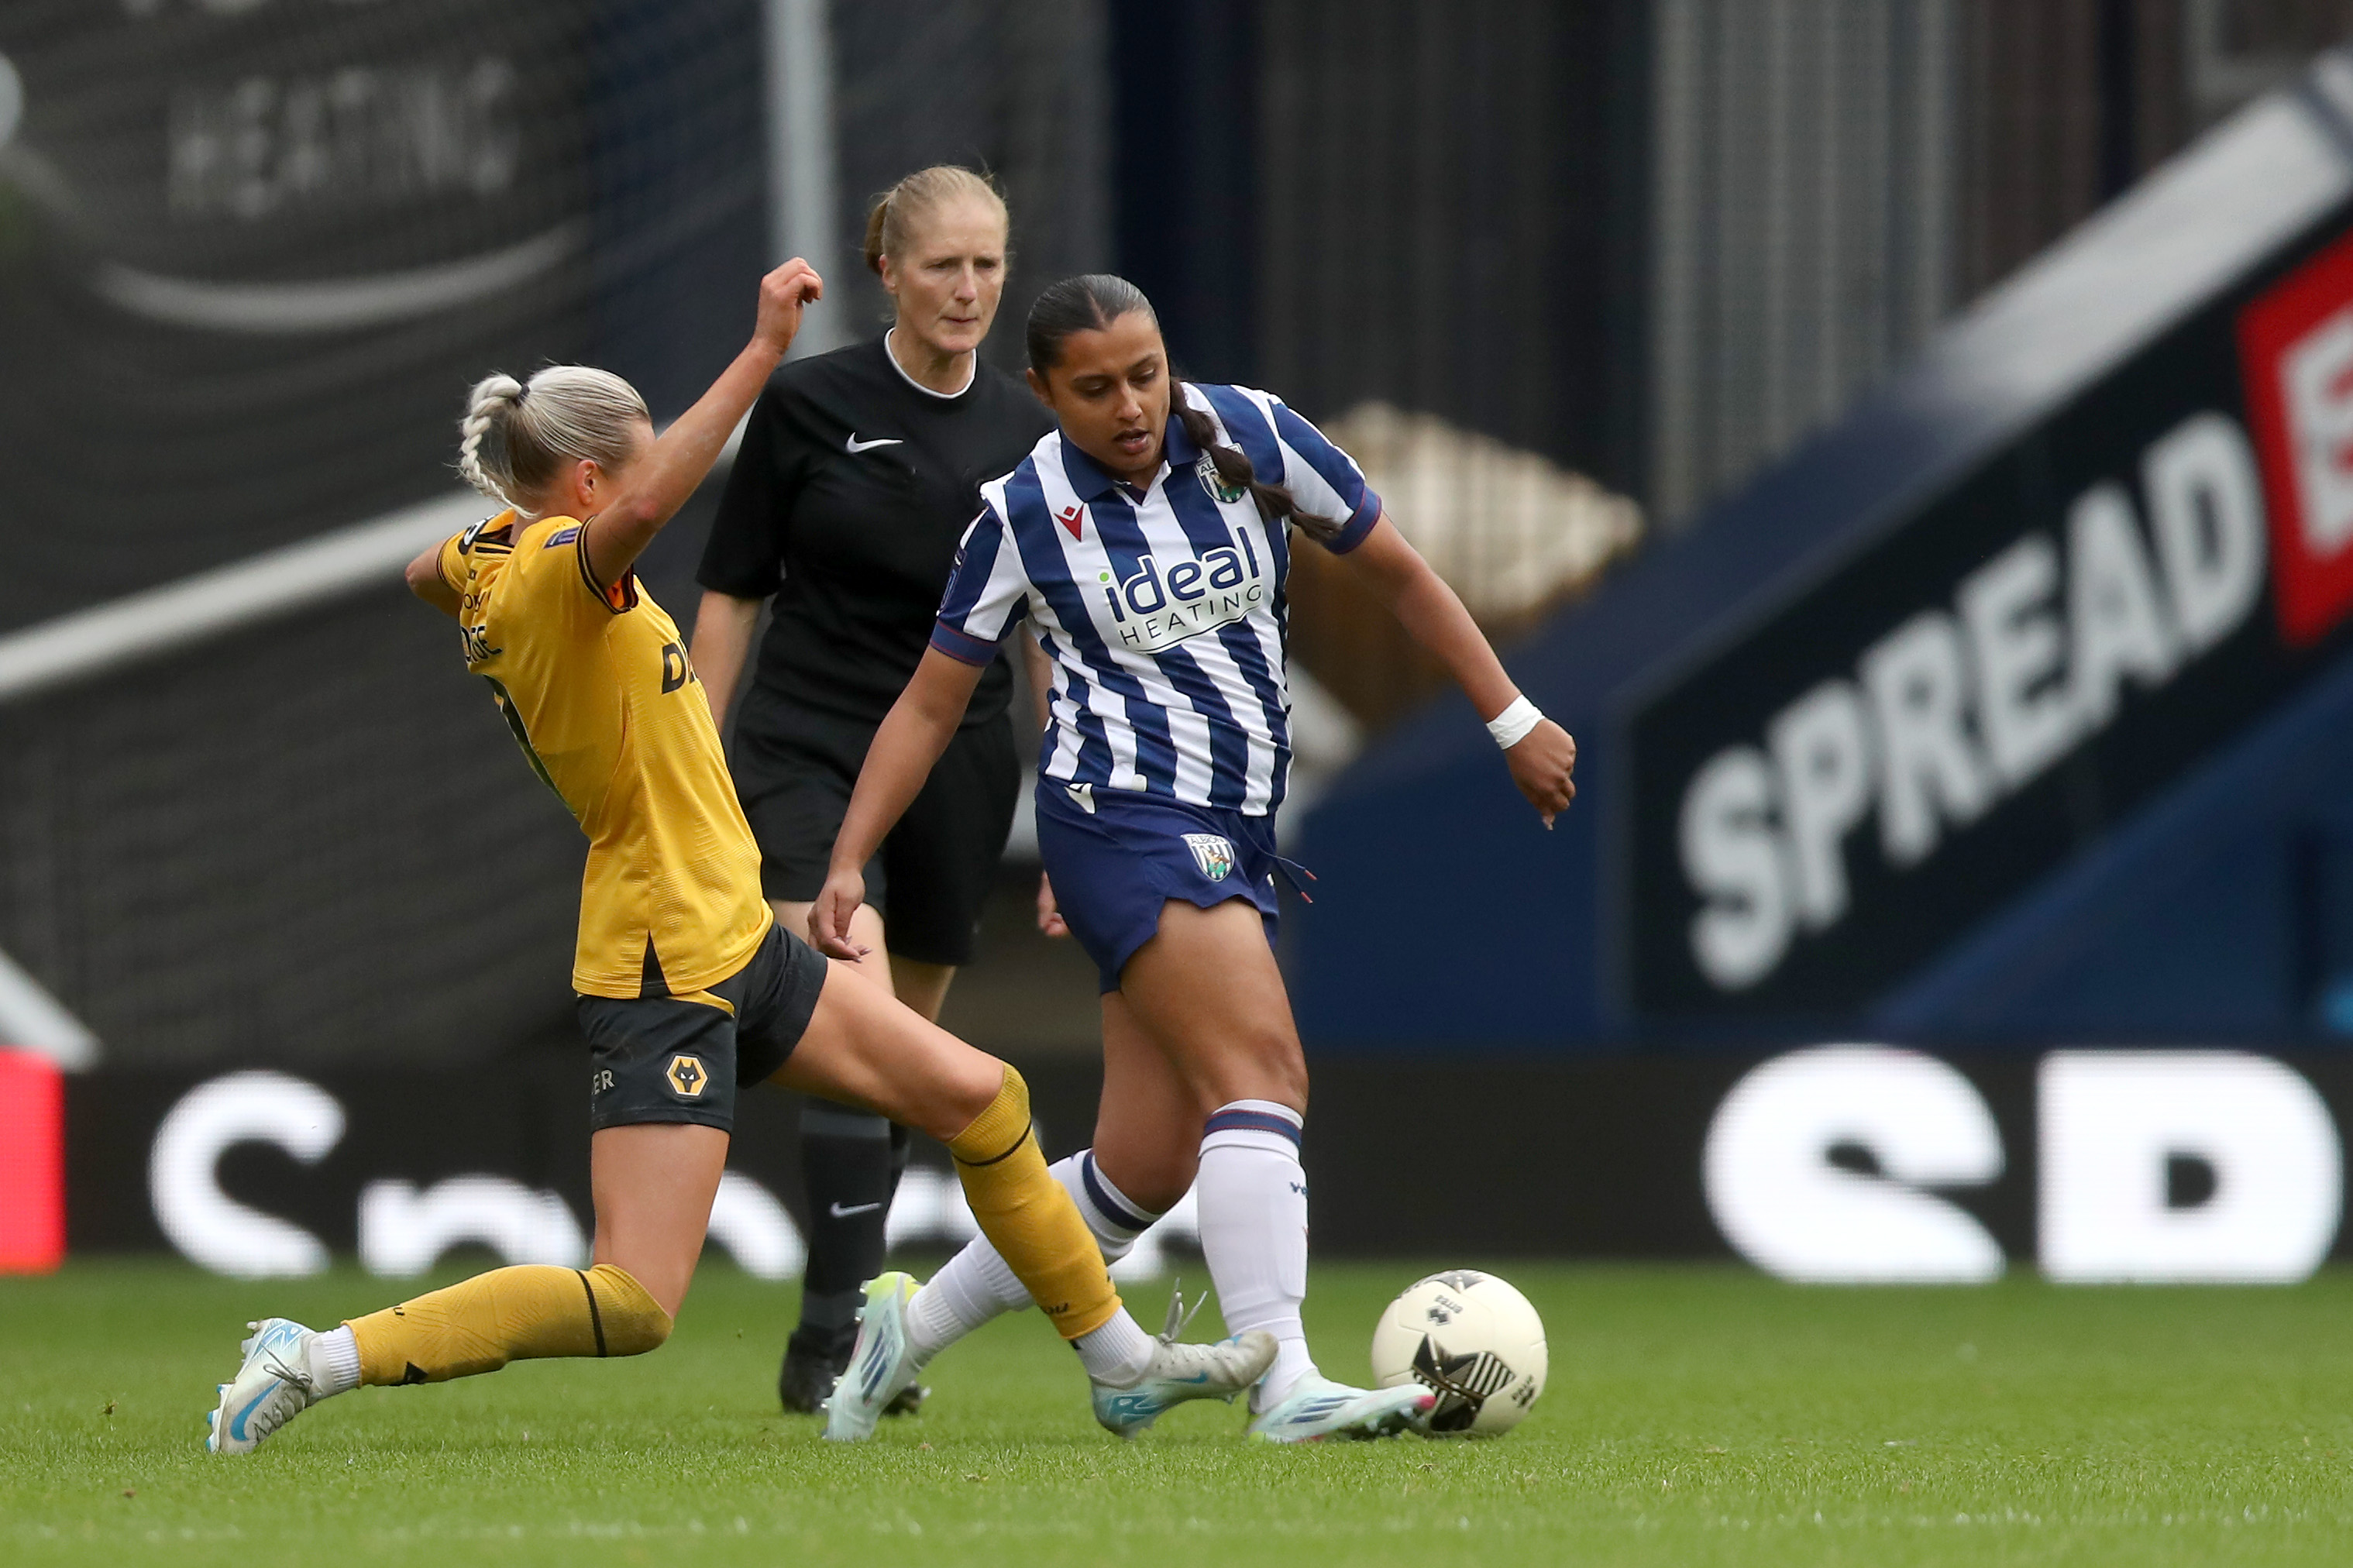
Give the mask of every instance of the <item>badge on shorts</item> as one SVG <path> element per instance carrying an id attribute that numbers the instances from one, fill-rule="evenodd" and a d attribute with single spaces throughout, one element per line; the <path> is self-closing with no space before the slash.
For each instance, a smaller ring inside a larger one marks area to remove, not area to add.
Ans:
<path id="1" fill-rule="evenodd" d="M 1186 834 L 1184 838 L 1202 875 L 1212 882 L 1221 881 L 1233 870 L 1234 854 L 1230 842 L 1222 836 L 1204 834 Z"/>
<path id="2" fill-rule="evenodd" d="M 692 1055 L 678 1054 L 670 1059 L 664 1075 L 673 1091 L 682 1099 L 698 1099 L 707 1086 L 708 1075 L 700 1058 Z"/>
<path id="3" fill-rule="evenodd" d="M 1221 503 L 1229 504 L 1241 500 L 1248 492 L 1242 486 L 1229 484 L 1218 470 L 1212 457 L 1205 452 L 1197 462 L 1196 473 L 1204 489 L 1212 499 Z"/>

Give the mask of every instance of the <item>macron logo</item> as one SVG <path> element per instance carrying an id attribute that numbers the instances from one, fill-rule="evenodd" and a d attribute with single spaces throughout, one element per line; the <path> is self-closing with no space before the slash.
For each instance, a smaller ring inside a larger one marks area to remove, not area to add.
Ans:
<path id="1" fill-rule="evenodd" d="M 1057 520 L 1075 542 L 1081 539 L 1083 521 L 1083 508 L 1080 505 L 1074 504 L 1055 514 Z"/>

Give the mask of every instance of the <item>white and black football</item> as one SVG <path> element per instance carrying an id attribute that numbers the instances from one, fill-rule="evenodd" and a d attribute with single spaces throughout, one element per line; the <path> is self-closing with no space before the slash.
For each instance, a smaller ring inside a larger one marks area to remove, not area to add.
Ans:
<path id="1" fill-rule="evenodd" d="M 1472 1269 L 1453 1269 L 1429 1276 L 1409 1288 L 1385 1310 L 1373 1334 L 1371 1359 L 1376 1380 L 1383 1388 L 1418 1380 L 1440 1395 L 1429 1424 L 1432 1435 L 1493 1436 L 1508 1431 L 1523 1418 L 1543 1390 L 1549 1363 L 1544 1323 L 1523 1294 L 1502 1279 Z"/>

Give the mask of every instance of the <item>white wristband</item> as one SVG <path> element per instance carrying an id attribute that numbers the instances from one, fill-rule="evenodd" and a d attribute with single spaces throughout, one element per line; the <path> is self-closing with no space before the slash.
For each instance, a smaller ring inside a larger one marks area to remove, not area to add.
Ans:
<path id="1" fill-rule="evenodd" d="M 1544 718 L 1542 712 L 1525 696 L 1515 700 L 1494 718 L 1487 721 L 1486 727 L 1498 747 L 1507 751 L 1527 736 Z"/>

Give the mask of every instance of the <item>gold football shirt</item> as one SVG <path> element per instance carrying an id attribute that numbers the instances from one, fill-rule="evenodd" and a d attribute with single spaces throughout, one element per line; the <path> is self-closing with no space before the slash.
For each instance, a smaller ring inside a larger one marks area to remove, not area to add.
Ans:
<path id="1" fill-rule="evenodd" d="M 616 999 L 701 992 L 738 971 L 753 955 L 774 919 L 760 891 L 758 850 L 736 797 L 706 699 L 673 621 L 630 580 L 607 589 L 594 577 L 580 521 L 558 516 L 522 525 L 510 510 L 451 538 L 439 552 L 440 574 L 462 599 L 459 618 L 468 668 L 490 680 L 497 704 L 536 772 L 564 800 L 589 839 L 573 983 L 579 993 Z"/>

